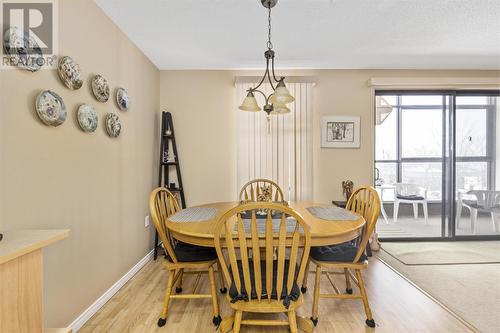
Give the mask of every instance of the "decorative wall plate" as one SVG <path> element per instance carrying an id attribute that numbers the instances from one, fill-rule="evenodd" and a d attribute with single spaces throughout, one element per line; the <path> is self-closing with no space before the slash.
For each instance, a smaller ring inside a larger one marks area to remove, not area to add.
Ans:
<path id="1" fill-rule="evenodd" d="M 78 109 L 77 118 L 78 116 L 78 121 L 80 126 L 84 132 L 93 132 L 96 130 L 98 123 L 98 118 L 97 113 L 93 107 L 89 105 L 83 104 Z"/>
<path id="2" fill-rule="evenodd" d="M 65 56 L 60 59 L 58 66 L 58 72 L 59 76 L 64 84 L 70 89 L 75 90 L 81 88 L 83 82 L 81 76 L 79 65 L 69 56 Z"/>
<path id="3" fill-rule="evenodd" d="M 106 130 L 109 136 L 112 137 L 117 137 L 120 135 L 121 129 L 121 125 L 119 117 L 115 114 L 111 113 L 107 113 L 105 119 L 105 124 Z"/>
<path id="4" fill-rule="evenodd" d="M 59 95 L 52 91 L 48 90 L 44 90 L 37 96 L 36 101 L 36 110 L 39 117 L 43 123 L 47 125 L 56 127 L 63 123 L 66 119 L 67 113 L 66 107 L 62 99 Z"/>
<path id="5" fill-rule="evenodd" d="M 129 107 L 129 99 L 128 92 L 123 88 L 118 88 L 116 94 L 116 101 L 120 110 L 125 111 L 127 111 Z"/>
<path id="6" fill-rule="evenodd" d="M 97 100 L 101 102 L 105 102 L 109 99 L 110 93 L 110 89 L 106 79 L 102 76 L 98 74 L 93 77 L 92 82 L 92 90 L 94 95 Z"/>
<path id="7" fill-rule="evenodd" d="M 35 40 L 26 32 L 24 30 L 17 27 L 12 27 L 4 32 L 4 36 L 3 43 L 5 51 L 9 58 L 10 63 L 14 64 L 18 67 L 33 72 L 39 70 L 44 63 L 44 60 L 41 49 Z"/>

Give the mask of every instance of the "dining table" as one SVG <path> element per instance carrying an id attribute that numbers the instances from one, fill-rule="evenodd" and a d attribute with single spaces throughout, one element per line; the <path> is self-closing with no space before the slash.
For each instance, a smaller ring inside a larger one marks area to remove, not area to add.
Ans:
<path id="1" fill-rule="evenodd" d="M 355 239 L 361 234 L 365 221 L 362 216 L 330 204 L 320 204 L 309 201 L 292 201 L 287 203 L 288 206 L 296 211 L 304 220 L 310 229 L 311 241 L 311 246 L 321 246 L 339 244 Z M 187 208 L 169 217 L 166 222 L 168 228 L 172 236 L 178 240 L 190 244 L 208 247 L 215 247 L 214 242 L 214 237 L 217 221 L 229 210 L 237 206 L 242 203 L 236 201 L 229 202 L 217 202 L 204 204 Z"/>
<path id="2" fill-rule="evenodd" d="M 311 246 L 324 246 L 344 243 L 357 238 L 361 235 L 366 220 L 360 215 L 330 204 L 317 203 L 310 201 L 290 201 L 285 204 L 296 211 L 310 228 Z M 226 212 L 242 203 L 238 201 L 214 202 L 186 208 L 170 216 L 166 221 L 167 227 L 174 238 L 185 243 L 207 247 L 215 247 L 214 238 L 217 222 Z M 306 332 L 313 332 L 314 326 L 310 318 L 297 315 L 296 319 L 299 328 Z"/>

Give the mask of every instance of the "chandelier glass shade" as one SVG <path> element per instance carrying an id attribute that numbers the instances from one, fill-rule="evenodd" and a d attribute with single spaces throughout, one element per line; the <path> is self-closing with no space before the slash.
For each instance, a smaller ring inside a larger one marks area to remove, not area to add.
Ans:
<path id="1" fill-rule="evenodd" d="M 261 111 L 261 109 L 258 105 L 257 101 L 253 93 L 254 92 L 249 91 L 246 96 L 239 108 L 240 110 L 245 111 L 252 111 L 256 112 L 257 111 Z"/>
<path id="2" fill-rule="evenodd" d="M 255 93 L 261 94 L 264 98 L 264 105 L 263 109 L 267 114 L 269 120 L 269 114 L 285 114 L 290 112 L 290 109 L 285 105 L 293 102 L 295 99 L 290 93 L 285 84 L 285 77 L 281 77 L 278 79 L 275 74 L 274 63 L 275 54 L 271 40 L 271 8 L 275 6 L 278 0 L 261 0 L 262 5 L 268 9 L 268 36 L 267 49 L 264 54 L 266 61 L 266 68 L 263 76 L 260 82 L 254 87 L 247 90 L 247 94 L 239 108 L 240 110 L 256 112 L 261 110 L 255 97 Z M 262 90 L 258 90 L 266 80 L 269 83 L 273 91 L 270 95 L 266 95 Z"/>
<path id="3" fill-rule="evenodd" d="M 274 103 L 273 105 L 273 109 L 272 113 L 275 114 L 283 114 L 290 113 L 290 109 L 284 104 L 278 103 Z"/>

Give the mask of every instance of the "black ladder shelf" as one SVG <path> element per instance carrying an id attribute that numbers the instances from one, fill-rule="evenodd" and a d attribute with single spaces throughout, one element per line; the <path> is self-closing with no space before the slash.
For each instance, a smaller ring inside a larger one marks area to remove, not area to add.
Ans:
<path id="1" fill-rule="evenodd" d="M 184 192 L 177 149 L 176 144 L 172 116 L 170 112 L 162 112 L 161 127 L 160 154 L 159 177 L 158 187 L 165 187 L 178 196 L 182 208 L 186 208 Z M 154 260 L 156 260 L 160 246 L 157 231 L 155 231 L 155 237 Z M 169 175 L 170 167 L 175 167 L 176 172 L 177 186 L 174 182 L 170 182 Z"/>

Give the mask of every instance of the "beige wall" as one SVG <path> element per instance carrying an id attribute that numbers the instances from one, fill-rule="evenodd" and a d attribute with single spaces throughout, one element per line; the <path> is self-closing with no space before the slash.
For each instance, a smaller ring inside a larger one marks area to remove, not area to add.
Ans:
<path id="1" fill-rule="evenodd" d="M 235 101 L 234 77 L 241 75 L 261 75 L 261 71 L 161 71 L 160 96 L 161 107 L 173 113 L 186 191 L 186 197 L 189 205 L 218 200 L 235 200 L 236 194 L 235 114 L 239 101 Z M 366 84 L 371 77 L 499 77 L 499 71 L 426 71 L 404 70 L 301 70 L 299 71 L 286 71 L 284 75 L 293 75 L 316 76 L 318 85 L 313 89 L 314 103 L 313 195 L 314 201 L 325 202 L 342 198 L 341 181 L 348 178 L 353 180 L 356 185 L 372 183 L 373 153 L 372 89 Z M 329 114 L 361 116 L 361 149 L 320 149 L 320 116 Z"/>
<path id="2" fill-rule="evenodd" d="M 148 195 L 155 182 L 159 90 L 159 71 L 125 36 L 93 2 L 88 0 L 59 1 L 59 49 L 61 55 L 70 55 L 80 64 L 84 74 L 84 85 L 80 90 L 70 91 L 60 81 L 55 70 L 42 70 L 35 73 L 19 70 L 0 70 L 0 229 L 43 228 L 70 228 L 71 233 L 69 238 L 46 249 L 44 266 L 45 308 L 46 325 L 54 327 L 68 325 L 152 249 L 152 227 L 144 228 L 144 218 L 148 213 Z M 43 125 L 34 112 L 34 98 L 42 88 L 54 90 L 62 96 L 68 109 L 68 117 L 65 123 L 56 128 Z M 86 134 L 80 130 L 76 121 L 76 109 L 82 102 L 95 106 L 99 116 L 99 125 L 96 133 Z M 106 103 L 98 103 L 90 93 L 89 80 L 92 73 L 101 73 L 107 78 L 112 88 L 112 98 Z M 120 116 L 123 127 L 121 136 L 113 140 L 106 135 L 102 120 L 107 112 L 115 112 Z M 114 89 L 118 86 L 127 87 L 131 98 L 131 109 L 127 112 L 119 111 L 114 102 Z"/>
<path id="3" fill-rule="evenodd" d="M 234 92 L 234 75 L 229 71 L 161 71 L 160 84 L 161 89 L 160 100 L 162 111 L 170 111 L 173 117 L 176 139 L 187 206 L 209 202 L 233 200 L 236 195 L 235 141 Z"/>

